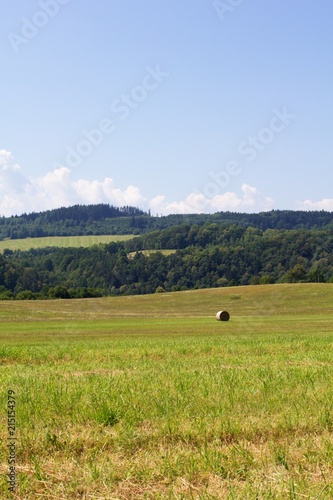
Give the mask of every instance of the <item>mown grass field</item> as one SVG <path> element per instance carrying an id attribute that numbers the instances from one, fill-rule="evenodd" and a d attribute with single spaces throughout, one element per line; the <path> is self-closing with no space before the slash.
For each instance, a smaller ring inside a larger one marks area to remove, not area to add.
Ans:
<path id="1" fill-rule="evenodd" d="M 176 253 L 178 251 L 175 249 L 155 249 L 151 250 L 142 250 L 138 252 L 140 253 L 146 256 L 149 256 L 158 252 L 159 252 L 166 256 Z M 129 258 L 133 258 L 136 254 L 137 252 L 131 252 L 128 254 Z"/>
<path id="2" fill-rule="evenodd" d="M 17 434 L 16 456 L 17 488 L 13 498 L 22 499 L 263 499 L 333 499 L 333 284 L 287 284 L 242 287 L 95 299 L 44 301 L 4 301 L 0 302 L 1 462 L 0 498 L 10 498 L 6 482 L 8 451 L 6 444 L 8 437 L 6 409 L 8 389 L 15 391 Z M 215 312 L 226 308 L 232 316 L 229 322 L 216 322 Z"/>
<path id="3" fill-rule="evenodd" d="M 15 250 L 20 250 L 24 251 L 33 248 L 56 247 L 89 247 L 96 244 L 124 241 L 134 238 L 134 235 L 89 235 L 87 236 L 62 236 L 33 238 L 17 239 L 7 239 L 0 242 L 0 254 L 6 249 Z"/>

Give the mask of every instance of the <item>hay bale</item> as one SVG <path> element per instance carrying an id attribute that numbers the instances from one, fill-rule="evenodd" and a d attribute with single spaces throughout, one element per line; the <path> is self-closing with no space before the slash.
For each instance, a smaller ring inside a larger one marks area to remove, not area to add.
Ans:
<path id="1" fill-rule="evenodd" d="M 221 321 L 228 321 L 230 318 L 230 314 L 226 311 L 220 311 L 216 313 L 216 320 Z"/>

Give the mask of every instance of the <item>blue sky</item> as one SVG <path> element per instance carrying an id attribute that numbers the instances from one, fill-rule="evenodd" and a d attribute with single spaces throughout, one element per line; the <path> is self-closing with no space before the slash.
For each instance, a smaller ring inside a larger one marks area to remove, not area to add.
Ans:
<path id="1" fill-rule="evenodd" d="M 1 3 L 0 31 L 1 39 L 0 203 L 0 216 L 36 211 L 76 204 L 107 202 L 116 205 L 135 205 L 159 214 L 220 211 L 255 212 L 272 209 L 333 209 L 332 134 L 333 98 L 332 28 L 333 3 L 322 0 L 269 1 L 265 0 L 162 0 L 158 1 L 100 0 L 85 2 L 74 0 L 15 0 Z"/>

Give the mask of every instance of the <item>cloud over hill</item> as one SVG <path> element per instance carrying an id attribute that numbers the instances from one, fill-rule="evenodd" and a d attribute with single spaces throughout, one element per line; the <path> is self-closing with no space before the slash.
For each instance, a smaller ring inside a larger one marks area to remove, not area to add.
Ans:
<path id="1" fill-rule="evenodd" d="M 63 165 L 38 177 L 28 177 L 16 162 L 11 152 L 3 149 L 0 153 L 0 214 L 5 216 L 39 211 L 77 204 L 89 204 L 108 203 L 117 206 L 131 205 L 146 210 L 150 209 L 153 214 L 188 213 L 211 213 L 219 211 L 254 212 L 269 210 L 274 208 L 274 200 L 260 193 L 257 188 L 244 183 L 241 186 L 240 193 L 230 192 L 218 193 L 210 198 L 199 192 L 191 192 L 182 200 L 167 200 L 165 195 L 159 194 L 149 199 L 142 194 L 139 187 L 130 185 L 124 189 L 120 189 L 112 178 L 106 176 L 103 180 L 73 179 L 71 170 Z M 316 202 L 308 200 L 298 203 L 297 208 L 310 210 L 319 209 L 333 210 L 333 200 L 324 200 Z"/>

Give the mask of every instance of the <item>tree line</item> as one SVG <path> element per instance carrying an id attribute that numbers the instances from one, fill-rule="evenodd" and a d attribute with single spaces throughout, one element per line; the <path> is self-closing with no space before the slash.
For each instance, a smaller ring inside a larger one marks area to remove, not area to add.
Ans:
<path id="1" fill-rule="evenodd" d="M 228 212 L 220 212 L 213 214 L 178 214 L 156 217 L 135 207 L 126 206 L 118 208 L 107 204 L 100 204 L 96 205 L 76 205 L 72 207 L 65 207 L 38 213 L 24 214 L 20 216 L 6 217 L 0 217 L 0 239 L 20 239 L 29 237 L 93 235 L 112 234 L 146 234 L 152 231 L 170 228 L 180 224 L 197 225 L 202 226 L 208 223 L 235 225 L 243 227 L 255 227 L 262 230 L 271 229 L 333 229 L 333 213 L 325 211 L 284 211 L 276 210 L 255 214 L 247 214 Z"/>
<path id="2" fill-rule="evenodd" d="M 103 234 L 131 234 L 131 226 L 137 217 L 147 218 L 151 214 L 143 211 L 138 208 L 129 206 L 117 207 L 107 204 L 98 204 L 96 205 L 76 205 L 37 213 L 23 214 L 19 216 L 5 217 L 0 217 L 0 240 L 7 239 L 23 239 L 29 237 L 90 235 L 94 234 L 98 235 Z"/>
<path id="3" fill-rule="evenodd" d="M 226 224 L 207 223 L 202 226 L 185 224 L 143 235 L 126 242 L 102 244 L 87 248 L 56 248 L 32 249 L 28 251 L 16 251 L 6 250 L 0 257 L 0 299 L 71 298 L 137 294 L 205 288 L 257 284 L 293 282 L 333 282 L 333 230 L 283 229 L 263 229 Z M 166 256 L 160 250 L 174 248 L 176 252 Z M 150 248 L 156 251 L 146 256 L 141 250 Z"/>

